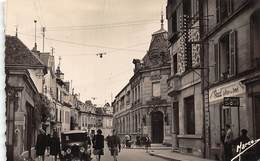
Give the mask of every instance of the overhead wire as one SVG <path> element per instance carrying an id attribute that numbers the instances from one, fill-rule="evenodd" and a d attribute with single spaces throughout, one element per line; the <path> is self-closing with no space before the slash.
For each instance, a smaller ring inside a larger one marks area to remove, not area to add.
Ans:
<path id="1" fill-rule="evenodd" d="M 65 31 L 82 30 L 90 30 L 105 29 L 110 28 L 127 27 L 133 27 L 130 25 L 141 25 L 145 24 L 154 23 L 158 21 L 158 20 L 153 19 L 153 20 L 131 21 L 122 22 L 106 24 L 89 25 L 81 26 L 68 26 L 52 27 L 48 26 L 48 31 Z"/>
<path id="2" fill-rule="evenodd" d="M 121 48 L 111 47 L 99 45 L 91 44 L 82 43 L 78 42 L 75 42 L 64 40 L 55 39 L 46 37 L 47 40 L 49 40 L 63 43 L 75 45 L 82 46 L 90 47 L 99 48 L 110 49 L 120 51 L 125 51 L 140 52 L 146 52 L 143 50 L 132 49 L 126 48 Z M 32 34 L 27 34 L 20 32 L 17 33 L 23 35 L 33 37 L 35 36 Z M 37 38 L 41 38 L 41 36 L 36 36 Z M 86 55 L 84 54 L 77 54 L 80 55 Z"/>

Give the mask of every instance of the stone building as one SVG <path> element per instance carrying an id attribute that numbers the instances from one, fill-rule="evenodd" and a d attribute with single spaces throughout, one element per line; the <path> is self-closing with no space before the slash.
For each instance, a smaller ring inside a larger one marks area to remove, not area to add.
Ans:
<path id="1" fill-rule="evenodd" d="M 201 78 L 200 46 L 199 41 L 200 40 L 199 23 L 199 0 L 168 0 L 166 10 L 167 16 L 170 47 L 169 46 L 171 57 L 171 75 L 168 80 L 169 86 L 168 93 L 171 98 L 171 107 L 173 110 L 173 122 L 172 124 L 173 140 L 172 144 L 174 149 L 178 149 L 181 153 L 188 153 L 199 156 L 203 156 L 204 152 L 204 131 L 203 124 L 204 126 L 203 100 Z"/>
<path id="2" fill-rule="evenodd" d="M 62 73 L 60 69 L 60 65 L 59 64 L 56 70 L 56 92 L 56 100 L 55 104 L 56 112 L 56 128 L 59 133 L 65 131 L 69 131 L 71 128 L 71 113 L 72 103 L 69 97 L 70 95 L 69 91 L 67 90 L 70 88 L 66 88 L 66 84 L 64 80 L 64 73 Z"/>
<path id="3" fill-rule="evenodd" d="M 258 0 L 236 0 L 214 1 L 208 0 L 203 2 L 203 17 L 207 17 L 209 21 L 204 21 L 204 54 L 204 63 L 208 70 L 204 70 L 205 80 L 205 93 L 209 93 L 208 106 L 205 106 L 208 118 L 205 123 L 206 130 L 207 132 L 205 137 L 209 139 L 206 140 L 207 157 L 220 159 L 219 155 L 221 141 L 220 138 L 220 133 L 222 129 L 225 129 L 225 125 L 230 124 L 235 137 L 239 136 L 240 129 L 247 129 L 249 137 L 252 139 L 256 139 L 260 138 L 260 94 L 260 55 L 259 51 L 260 37 L 260 4 Z M 231 97 L 238 100 L 237 103 L 229 101 Z M 260 150 L 258 148 L 258 156 Z"/>
<path id="4" fill-rule="evenodd" d="M 101 107 L 97 107 L 96 110 L 96 129 L 100 129 L 102 130 L 102 134 L 105 136 L 112 135 L 113 121 L 113 114 L 112 114 L 109 112 L 111 107 L 109 106 L 111 105 L 106 104 L 105 106 Z"/>
<path id="5" fill-rule="evenodd" d="M 134 59 L 133 62 L 135 66 L 134 70 L 134 74 L 129 81 L 129 82 L 118 94 L 113 102 L 114 114 L 114 126 L 118 131 L 121 136 L 127 134 L 135 138 L 136 135 L 149 135 L 153 143 L 160 143 L 171 144 L 171 134 L 170 130 L 171 118 L 171 108 L 168 95 L 167 94 L 167 80 L 170 73 L 170 56 L 168 50 L 168 33 L 163 27 L 163 16 L 161 22 L 161 29 L 153 33 L 149 49 L 142 60 Z"/>
<path id="6" fill-rule="evenodd" d="M 22 156 L 27 157 L 33 157 L 35 153 L 34 154 L 33 148 L 36 142 L 37 131 L 37 127 L 40 120 L 37 121 L 39 115 L 36 115 L 37 107 L 37 101 L 36 97 L 42 89 L 41 86 L 43 82 L 40 82 L 40 78 L 42 78 L 47 72 L 46 68 L 42 62 L 36 57 L 33 54 L 17 37 L 10 36 L 6 36 L 5 49 L 5 61 L 6 83 L 6 111 L 7 127 L 6 134 L 7 140 L 6 144 L 7 148 L 7 160 L 16 160 Z"/>
<path id="7" fill-rule="evenodd" d="M 48 125 L 47 132 L 50 133 L 56 128 L 56 110 L 55 106 L 56 102 L 55 97 L 56 99 L 56 83 L 55 66 L 55 62 L 54 55 L 51 54 L 46 52 L 44 53 L 37 51 L 33 51 L 34 55 L 41 60 L 46 67 L 47 71 L 48 72 L 44 75 L 43 82 L 43 89 L 42 94 L 46 96 L 50 102 L 50 106 L 51 112 L 50 110 L 51 115 L 48 121 L 49 127 Z"/>
<path id="8" fill-rule="evenodd" d="M 90 100 L 89 100 L 85 101 L 85 102 L 83 106 L 81 106 L 79 113 L 79 125 L 80 129 L 87 131 L 90 133 L 96 130 L 96 114 L 95 107 Z"/>

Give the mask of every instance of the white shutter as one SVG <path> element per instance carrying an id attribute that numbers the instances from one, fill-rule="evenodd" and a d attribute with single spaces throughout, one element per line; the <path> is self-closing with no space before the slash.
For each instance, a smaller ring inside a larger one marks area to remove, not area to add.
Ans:
<path id="1" fill-rule="evenodd" d="M 229 35 L 229 75 L 232 76 L 236 75 L 237 71 L 237 56 L 236 51 L 237 53 L 236 48 L 236 31 L 231 31 Z"/>

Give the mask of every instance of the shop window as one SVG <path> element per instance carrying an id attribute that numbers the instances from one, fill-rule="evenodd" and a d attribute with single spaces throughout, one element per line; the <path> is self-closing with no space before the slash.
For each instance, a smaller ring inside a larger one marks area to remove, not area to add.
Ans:
<path id="1" fill-rule="evenodd" d="M 228 124 L 229 125 L 233 124 L 232 123 L 231 119 L 232 121 L 231 116 L 231 109 L 229 108 L 224 108 L 223 106 L 223 122 L 222 127 L 226 127 L 224 126 Z"/>
<path id="2" fill-rule="evenodd" d="M 252 44 L 251 42 L 252 58 L 253 66 L 259 68 L 260 68 L 260 44 L 259 46 L 260 42 L 260 9 L 253 13 L 250 20 L 251 28 L 251 38 Z"/>
<path id="3" fill-rule="evenodd" d="M 194 100 L 194 96 L 192 96 L 184 98 L 184 109 L 185 114 L 184 118 L 185 124 L 185 130 L 186 134 L 195 134 L 195 113 Z"/>
<path id="4" fill-rule="evenodd" d="M 160 97 L 161 93 L 160 86 L 160 82 L 156 82 L 152 83 L 152 96 L 155 97 Z"/>
<path id="5" fill-rule="evenodd" d="M 237 71 L 237 65 L 236 46 L 236 32 L 234 31 L 232 31 L 225 34 L 219 39 L 219 43 L 214 45 L 214 49 L 215 69 L 215 79 L 216 81 L 221 80 L 223 80 L 233 76 L 236 75 Z"/>

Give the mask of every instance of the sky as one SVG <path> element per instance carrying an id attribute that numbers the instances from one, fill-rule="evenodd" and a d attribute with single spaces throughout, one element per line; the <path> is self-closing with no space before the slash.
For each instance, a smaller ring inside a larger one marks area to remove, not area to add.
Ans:
<path id="1" fill-rule="evenodd" d="M 132 60 L 135 58 L 141 59 L 146 53 L 149 47 L 152 33 L 160 29 L 160 24 L 161 10 L 165 14 L 166 0 L 7 0 L 5 6 L 5 16 L 6 34 L 10 35 L 14 35 L 17 27 L 18 38 L 22 40 L 31 50 L 34 45 L 34 37 L 35 27 L 34 20 L 37 20 L 36 27 L 36 41 L 38 46 L 38 50 L 43 51 L 42 34 L 41 28 L 46 27 L 44 51 L 49 53 L 53 46 L 56 66 L 59 61 L 59 57 L 61 57 L 60 65 L 62 71 L 65 75 L 65 80 L 72 81 L 72 88 L 74 88 L 76 93 L 80 93 L 80 99 L 83 101 L 88 100 L 92 100 L 95 104 L 102 105 L 106 102 L 110 102 L 127 83 L 133 74 L 133 67 Z M 98 53 L 107 53 L 101 58 L 97 56 Z M 164 28 L 167 29 L 165 18 L 164 20 Z"/>

